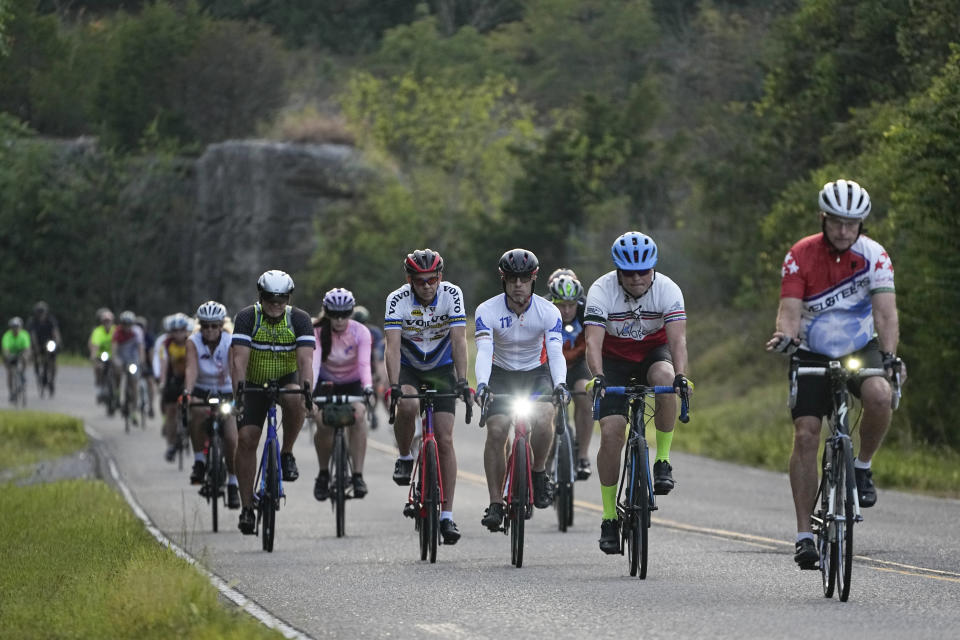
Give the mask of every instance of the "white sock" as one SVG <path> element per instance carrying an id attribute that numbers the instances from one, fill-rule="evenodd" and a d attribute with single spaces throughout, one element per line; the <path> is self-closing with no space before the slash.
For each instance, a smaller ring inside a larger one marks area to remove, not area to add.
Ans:
<path id="1" fill-rule="evenodd" d="M 801 540 L 806 539 L 814 540 L 814 535 L 810 532 L 798 532 L 796 542 L 800 542 Z"/>
<path id="2" fill-rule="evenodd" d="M 452 511 L 441 511 L 441 514 L 440 519 L 443 520 L 448 520 L 446 519 L 452 520 Z"/>
<path id="3" fill-rule="evenodd" d="M 202 452 L 199 452 L 195 453 L 195 461 L 206 462 L 206 457 Z"/>
<path id="4" fill-rule="evenodd" d="M 405 455 L 400 455 L 398 459 L 408 461 L 412 461 L 414 458 L 412 454 L 413 453 Z"/>
<path id="5" fill-rule="evenodd" d="M 854 463 L 854 467 L 857 469 L 870 469 L 872 461 L 862 462 L 859 458 L 855 458 Z"/>

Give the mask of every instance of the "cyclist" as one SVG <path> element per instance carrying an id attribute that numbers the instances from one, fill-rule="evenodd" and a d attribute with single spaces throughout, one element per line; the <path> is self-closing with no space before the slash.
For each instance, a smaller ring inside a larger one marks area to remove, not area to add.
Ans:
<path id="1" fill-rule="evenodd" d="M 349 290 L 335 287 L 324 294 L 322 314 L 314 331 L 317 347 L 313 354 L 312 372 L 316 383 L 316 394 L 319 395 L 321 383 L 333 383 L 332 393 L 340 395 L 363 395 L 370 399 L 374 394 L 370 364 L 371 334 L 364 325 L 350 318 L 355 306 L 355 298 Z M 364 403 L 352 403 L 357 420 L 355 426 L 348 431 L 349 447 L 353 463 L 353 498 L 362 498 L 369 492 L 362 475 L 367 443 L 367 433 Z M 319 501 L 325 501 L 330 495 L 329 463 L 333 442 L 333 428 L 323 429 L 319 427 L 324 424 L 321 415 L 316 415 L 317 428 L 314 439 L 320 470 L 315 482 L 314 497 Z"/>
<path id="2" fill-rule="evenodd" d="M 129 376 L 125 375 L 128 366 L 135 364 L 139 369 L 145 362 L 144 332 L 135 323 L 136 316 L 132 311 L 127 310 L 120 313 L 118 325 L 113 333 L 111 350 L 113 365 L 117 374 L 116 380 L 127 380 L 125 391 L 125 398 L 137 398 L 137 390 L 135 381 Z M 123 416 L 128 410 L 128 402 L 124 402 L 122 409 Z M 131 421 L 136 422 L 136 412 L 134 411 L 131 416 Z"/>
<path id="3" fill-rule="evenodd" d="M 152 419 L 154 416 L 154 401 L 156 393 L 156 379 L 153 367 L 155 348 L 157 338 L 149 329 L 149 324 L 145 316 L 137 315 L 135 321 L 136 325 L 140 327 L 144 334 L 145 358 L 145 369 L 143 373 L 145 379 L 147 383 L 148 395 L 148 417 Z"/>
<path id="4" fill-rule="evenodd" d="M 57 320 L 49 311 L 49 305 L 43 301 L 39 301 L 34 305 L 32 317 L 27 321 L 26 328 L 30 334 L 33 354 L 35 371 L 38 381 L 40 380 L 40 366 L 44 358 L 48 358 L 48 382 L 51 396 L 54 392 L 54 383 L 56 375 L 56 354 L 62 344 L 62 339 Z M 53 350 L 48 350 L 48 344 L 51 340 L 54 344 Z"/>
<path id="5" fill-rule="evenodd" d="M 25 360 L 29 357 L 31 346 L 30 334 L 24 330 L 23 321 L 20 317 L 12 317 L 8 323 L 8 329 L 3 335 L 0 344 L 6 370 L 7 381 L 10 403 L 14 402 L 13 389 L 13 378 L 26 364 Z M 22 389 L 21 394 L 27 391 Z"/>
<path id="6" fill-rule="evenodd" d="M 268 399 L 262 394 L 244 394 L 243 389 L 248 382 L 258 386 L 275 380 L 283 388 L 300 388 L 303 396 L 283 395 L 277 400 L 282 409 L 283 433 L 281 448 L 281 469 L 283 482 L 295 482 L 299 475 L 292 449 L 302 426 L 307 408 L 312 406 L 312 353 L 316 345 L 309 313 L 288 304 L 294 288 L 294 280 L 284 271 L 268 270 L 260 276 L 257 283 L 259 301 L 241 310 L 235 317 L 231 353 L 231 374 L 236 400 L 242 410 L 238 423 L 239 431 L 236 465 L 242 506 L 238 526 L 243 535 L 255 534 L 256 518 L 253 509 L 253 487 L 257 464 L 257 450 L 268 408 Z"/>
<path id="7" fill-rule="evenodd" d="M 184 382 L 184 400 L 188 405 L 192 398 L 206 400 L 212 395 L 219 395 L 223 401 L 233 401 L 233 391 L 228 358 L 232 335 L 223 329 L 226 307 L 221 303 L 211 300 L 199 305 L 196 315 L 200 332 L 191 334 L 186 342 L 186 364 Z M 235 417 L 231 413 L 222 424 L 222 432 L 227 471 L 227 506 L 231 509 L 240 509 L 240 500 L 235 465 L 235 457 L 237 446 L 237 430 Z M 192 407 L 190 415 L 190 429 L 195 458 L 194 468 L 191 477 L 191 484 L 202 484 L 207 460 L 204 453 L 208 412 L 202 407 Z"/>
<path id="8" fill-rule="evenodd" d="M 545 299 L 533 293 L 539 266 L 536 256 L 530 251 L 518 248 L 503 253 L 498 265 L 504 293 L 484 301 L 476 309 L 475 320 L 477 400 L 481 405 L 489 399 L 486 442 L 484 452 L 484 466 L 491 503 L 480 522 L 491 531 L 499 531 L 504 515 L 502 488 L 506 470 L 505 453 L 509 428 L 510 408 L 506 399 L 498 399 L 496 394 L 556 394 L 563 401 L 570 401 L 566 386 L 567 370 L 562 351 L 562 322 L 559 309 Z M 530 416 L 534 502 L 537 509 L 552 505 L 552 489 L 545 470 L 546 461 L 554 435 L 552 423 L 553 409 L 550 405 L 537 403 Z"/>
<path id="9" fill-rule="evenodd" d="M 383 396 L 386 376 L 384 355 L 385 351 L 384 332 L 380 327 L 369 322 L 370 312 L 363 306 L 357 305 L 354 309 L 352 318 L 366 327 L 371 335 L 371 369 L 375 393 L 371 400 L 369 415 L 370 429 L 376 429 L 378 425 L 376 413 L 376 406 L 378 398 Z"/>
<path id="10" fill-rule="evenodd" d="M 105 308 L 99 308 L 96 314 L 98 324 L 92 331 L 88 340 L 89 357 L 93 365 L 97 395 L 97 403 L 103 403 L 109 394 L 106 385 L 111 381 L 105 378 L 105 370 L 100 358 L 103 353 L 110 355 L 112 350 L 112 339 L 116 328 L 114 324 L 114 317 L 111 311 Z"/>
<path id="11" fill-rule="evenodd" d="M 385 359 L 391 398 L 397 398 L 401 393 L 418 394 L 423 383 L 441 393 L 456 393 L 469 402 L 471 398 L 466 373 L 468 364 L 466 338 L 466 314 L 461 289 L 453 283 L 443 281 L 444 260 L 438 252 L 428 248 L 415 250 L 407 255 L 404 262 L 407 283 L 389 294 L 386 299 L 384 327 L 386 344 Z M 453 503 L 456 484 L 457 464 L 453 441 L 455 402 L 452 398 L 436 399 L 434 418 L 434 428 L 444 492 L 444 503 L 441 507 L 440 531 L 445 544 L 454 544 L 462 537 L 453 517 Z M 394 429 L 400 455 L 395 464 L 393 479 L 399 486 L 409 485 L 414 464 L 412 447 L 419 411 L 419 400 L 409 399 L 398 402 Z"/>
<path id="12" fill-rule="evenodd" d="M 693 386 L 686 377 L 688 361 L 685 330 L 686 318 L 682 293 L 678 285 L 668 277 L 654 269 L 658 261 L 658 249 L 652 238 L 635 230 L 620 235 L 611 246 L 611 255 L 616 269 L 598 278 L 589 289 L 584 317 L 587 365 L 594 374 L 592 386 L 595 397 L 602 397 L 599 410 L 601 438 L 597 461 L 603 505 L 600 547 L 605 553 L 620 553 L 616 506 L 616 496 L 621 453 L 625 443 L 627 400 L 625 396 L 604 395 L 605 385 L 627 385 L 632 377 L 648 385 L 671 385 L 683 394 L 689 393 Z M 655 494 L 668 494 L 674 486 L 669 454 L 677 412 L 675 395 L 658 395 L 655 400 L 656 456 L 653 472 Z"/>
<path id="13" fill-rule="evenodd" d="M 169 462 L 173 462 L 177 453 L 178 403 L 181 393 L 185 387 L 185 379 L 187 360 L 187 340 L 191 327 L 191 319 L 183 313 L 177 313 L 168 317 L 165 322 L 167 330 L 155 343 L 152 369 L 157 378 L 160 395 L 160 406 L 163 417 L 162 432 L 167 444 L 164 457 Z M 190 480 L 193 484 L 197 471 L 196 464 Z M 202 468 L 200 469 L 200 483 L 202 483 Z"/>
<path id="14" fill-rule="evenodd" d="M 568 269 L 547 281 L 551 300 L 559 309 L 563 323 L 563 352 L 567 365 L 567 386 L 582 394 L 574 396 L 574 422 L 576 430 L 576 448 L 578 452 L 577 473 L 577 480 L 587 480 L 592 473 L 588 453 L 593 430 L 592 404 L 589 398 L 583 393 L 591 376 L 586 364 L 585 351 L 585 336 L 583 331 L 584 293 L 582 285 L 573 272 Z"/>
<path id="15" fill-rule="evenodd" d="M 766 350 L 795 354 L 805 365 L 825 365 L 829 360 L 854 355 L 868 368 L 883 368 L 892 376 L 899 334 L 892 261 L 882 246 L 863 234 L 863 224 L 872 207 L 868 192 L 854 181 L 839 180 L 825 184 L 819 194 L 821 232 L 798 241 L 788 252 L 782 267 L 781 296 L 774 335 L 766 344 Z M 802 376 L 798 379 L 796 404 L 792 410 L 795 432 L 789 471 L 797 521 L 795 562 L 804 567 L 816 566 L 818 559 L 810 521 L 818 486 L 817 454 L 822 420 L 832 409 L 827 378 Z M 875 376 L 850 385 L 854 394 L 862 398 L 863 410 L 860 449 L 854 463 L 860 507 L 872 507 L 878 500 L 870 466 L 891 420 L 891 388 L 885 377 Z"/>

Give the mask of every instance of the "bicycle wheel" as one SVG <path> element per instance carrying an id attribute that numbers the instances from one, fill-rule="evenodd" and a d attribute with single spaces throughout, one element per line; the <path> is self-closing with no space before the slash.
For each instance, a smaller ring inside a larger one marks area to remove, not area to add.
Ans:
<path id="1" fill-rule="evenodd" d="M 146 430 L 147 410 L 149 399 L 149 394 L 146 380 L 141 377 L 138 382 L 138 406 L 140 417 L 140 425 L 142 429 Z"/>
<path id="2" fill-rule="evenodd" d="M 123 404 L 123 408 L 122 412 L 124 421 L 125 432 L 130 433 L 130 424 L 131 420 L 132 404 L 130 396 L 129 382 L 124 376 Z"/>
<path id="3" fill-rule="evenodd" d="M 332 470 L 333 488 L 332 493 L 336 524 L 336 535 L 339 539 L 345 535 L 345 516 L 346 488 L 349 479 L 347 475 L 347 449 L 343 430 L 338 428 L 334 435 Z"/>
<path id="4" fill-rule="evenodd" d="M 220 492 L 223 461 L 222 454 L 222 448 L 219 435 L 214 435 L 210 443 L 208 454 L 208 460 L 206 496 L 211 506 L 212 528 L 214 533 L 218 531 L 218 513 Z"/>
<path id="5" fill-rule="evenodd" d="M 511 562 L 517 568 L 521 568 L 523 560 L 524 532 L 526 516 L 530 503 L 528 480 L 529 476 L 528 456 L 527 445 L 525 438 L 517 438 L 514 443 L 513 463 L 510 473 L 511 493 L 508 516 L 511 520 Z"/>
<path id="6" fill-rule="evenodd" d="M 436 563 L 437 550 L 439 539 L 439 523 L 441 506 L 440 499 L 438 462 L 436 442 L 431 440 L 427 442 L 424 448 L 425 454 L 426 493 L 423 502 L 424 527 L 420 530 L 422 536 L 425 529 L 429 555 L 429 562 Z"/>
<path id="7" fill-rule="evenodd" d="M 271 439 L 267 442 L 265 454 L 267 458 L 264 494 L 259 504 L 263 529 L 262 534 L 262 547 L 264 551 L 273 552 L 276 523 L 276 511 L 278 499 L 279 473 L 278 475 L 277 442 Z"/>
<path id="8" fill-rule="evenodd" d="M 849 596 L 853 555 L 854 501 L 855 482 L 852 449 L 849 439 L 844 438 L 839 453 L 836 489 L 837 495 L 834 512 L 837 524 L 836 535 L 836 565 L 835 570 L 838 596 L 841 601 L 846 602 Z"/>
<path id="9" fill-rule="evenodd" d="M 812 529 L 815 532 L 824 597 L 831 598 L 835 587 L 835 574 L 833 570 L 835 563 L 832 558 L 833 548 L 831 537 L 833 525 L 829 518 L 829 500 L 833 490 L 832 469 L 833 449 L 828 439 L 823 452 L 821 477 L 819 489 L 815 504 L 819 504 L 819 508 L 811 518 Z"/>
<path id="10" fill-rule="evenodd" d="M 559 436 L 560 442 L 557 448 L 556 467 L 556 476 L 557 494 L 553 504 L 557 512 L 557 523 L 562 531 L 566 531 L 573 523 L 573 484 L 574 480 L 573 469 L 573 443 L 570 437 L 570 430 L 568 426 Z"/>
<path id="11" fill-rule="evenodd" d="M 628 475 L 627 507 L 624 514 L 624 521 L 625 537 L 629 551 L 628 555 L 630 575 L 645 579 L 647 570 L 649 518 L 649 475 L 646 462 L 646 446 L 642 439 L 629 445 L 630 449 Z"/>

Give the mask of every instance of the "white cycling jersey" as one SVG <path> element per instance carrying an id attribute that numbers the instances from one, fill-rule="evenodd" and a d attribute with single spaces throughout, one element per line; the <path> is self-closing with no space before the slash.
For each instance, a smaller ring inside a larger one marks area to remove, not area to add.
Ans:
<path id="1" fill-rule="evenodd" d="M 566 380 L 566 362 L 562 352 L 562 322 L 560 312 L 554 304 L 537 295 L 532 295 L 528 308 L 519 316 L 508 308 L 506 295 L 502 294 L 489 299 L 477 307 L 475 314 L 475 337 L 477 348 L 475 371 L 477 384 L 488 384 L 493 365 L 508 371 L 531 371 L 548 361 L 554 386 Z"/>
<path id="2" fill-rule="evenodd" d="M 626 292 L 619 282 L 616 269 L 598 278 L 589 289 L 584 317 L 584 324 L 604 327 L 606 331 L 602 349 L 602 356 L 633 362 L 642 362 L 650 351 L 656 347 L 667 343 L 665 324 L 686 319 L 682 293 L 678 285 L 664 274 L 655 271 L 652 285 L 639 298 L 635 298 Z"/>
<path id="3" fill-rule="evenodd" d="M 387 296 L 384 326 L 384 331 L 401 330 L 401 364 L 420 370 L 430 370 L 453 362 L 451 339 L 449 335 L 451 327 L 466 326 L 465 308 L 461 289 L 452 283 L 441 281 L 434 298 L 428 305 L 421 305 L 416 299 L 411 285 L 407 283 Z"/>
<path id="4" fill-rule="evenodd" d="M 232 393 L 232 385 L 228 362 L 228 354 L 232 339 L 232 334 L 226 331 L 222 331 L 219 343 L 212 351 L 203 341 L 201 335 L 197 333 L 190 335 L 189 339 L 197 349 L 198 361 L 198 373 L 194 389 L 211 392 L 218 392 L 222 394 Z"/>

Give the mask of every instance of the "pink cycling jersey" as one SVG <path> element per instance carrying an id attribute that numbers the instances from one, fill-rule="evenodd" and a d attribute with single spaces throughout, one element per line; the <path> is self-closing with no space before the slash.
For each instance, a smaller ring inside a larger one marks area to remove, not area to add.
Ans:
<path id="1" fill-rule="evenodd" d="M 351 319 L 345 330 L 339 333 L 331 330 L 331 340 L 330 353 L 324 362 L 321 341 L 321 327 L 314 328 L 317 347 L 313 354 L 313 372 L 315 381 L 323 380 L 341 384 L 353 382 L 359 380 L 364 387 L 373 385 L 370 362 L 371 346 L 371 334 L 364 325 Z"/>

